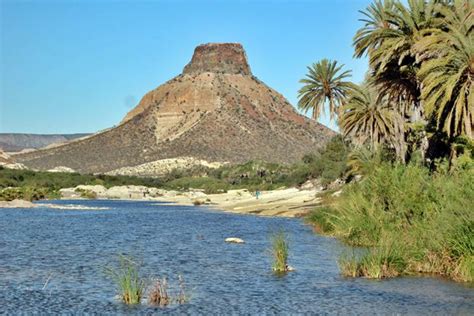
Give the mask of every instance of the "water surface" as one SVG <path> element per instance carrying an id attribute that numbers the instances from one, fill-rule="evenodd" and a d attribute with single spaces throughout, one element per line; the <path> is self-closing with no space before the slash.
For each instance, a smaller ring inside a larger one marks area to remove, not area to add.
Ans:
<path id="1" fill-rule="evenodd" d="M 337 240 L 316 235 L 300 219 L 266 218 L 217 212 L 203 207 L 187 207 L 145 202 L 115 201 L 58 201 L 54 203 L 81 204 L 110 207 L 109 210 L 90 211 L 46 209 L 0 209 L 0 313 L 47 313 L 156 314 L 168 313 L 177 314 L 355 314 L 467 315 L 474 313 L 474 290 L 463 285 L 439 278 L 411 277 L 380 281 L 344 278 L 339 275 L 336 259 L 344 249 Z M 104 267 L 114 262 L 119 253 L 132 255 L 143 263 L 142 272 L 146 277 L 165 276 L 174 281 L 179 273 L 184 277 L 191 299 L 188 304 L 161 309 L 143 305 L 132 307 L 125 306 L 114 298 L 116 291 L 114 285 L 104 272 Z M 270 233 L 281 228 L 288 233 L 290 241 L 290 264 L 298 270 L 283 277 L 274 276 L 270 271 L 271 259 L 268 253 Z M 247 242 L 242 245 L 224 243 L 225 237 L 240 237 Z"/>

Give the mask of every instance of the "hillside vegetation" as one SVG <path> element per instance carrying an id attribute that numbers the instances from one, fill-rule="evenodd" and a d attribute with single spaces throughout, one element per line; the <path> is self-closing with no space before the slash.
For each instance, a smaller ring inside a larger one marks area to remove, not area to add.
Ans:
<path id="1" fill-rule="evenodd" d="M 13 170 L 0 167 L 0 200 L 11 200 L 16 198 L 33 200 L 58 197 L 58 193 L 61 188 L 74 187 L 81 184 L 90 185 L 102 185 L 109 187 L 123 185 L 140 185 L 175 190 L 201 189 L 208 193 L 221 193 L 231 189 L 268 190 L 284 187 L 297 186 L 312 178 L 320 178 L 322 185 L 327 185 L 344 175 L 346 169 L 345 160 L 349 151 L 349 145 L 338 135 L 332 139 L 323 149 L 304 156 L 301 162 L 291 165 L 280 164 L 261 161 L 250 161 L 244 164 L 226 165 L 217 169 L 212 169 L 200 166 L 187 170 L 175 169 L 165 176 L 158 178 L 147 178 L 123 176 L 92 175 L 73 173 L 55 173 L 26 170 Z"/>

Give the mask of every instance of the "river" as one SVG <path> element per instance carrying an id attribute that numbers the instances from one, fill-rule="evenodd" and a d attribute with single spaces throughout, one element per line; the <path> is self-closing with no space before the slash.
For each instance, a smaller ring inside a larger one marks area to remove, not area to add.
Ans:
<path id="1" fill-rule="evenodd" d="M 298 219 L 260 217 L 225 213 L 201 207 L 189 207 L 147 202 L 100 200 L 81 201 L 52 201 L 56 203 L 75 204 L 110 208 L 106 210 L 63 210 L 43 208 L 29 209 L 0 209 L 0 313 L 40 313 L 159 314 L 344 314 L 466 315 L 474 313 L 474 290 L 465 285 L 434 277 L 405 277 L 386 280 L 377 280 L 344 278 L 339 274 L 337 263 L 338 256 L 347 249 L 336 240 L 314 234 L 311 228 Z M 105 272 L 105 267 L 115 263 L 120 253 L 131 256 L 142 263 L 141 274 L 148 278 L 165 276 L 173 283 L 182 274 L 190 300 L 187 304 L 158 308 L 144 304 L 128 307 L 116 299 L 116 288 Z M 290 243 L 289 263 L 297 270 L 284 276 L 276 276 L 271 271 L 271 258 L 268 251 L 271 233 L 281 229 L 287 233 Z M 226 237 L 238 237 L 245 240 L 245 244 L 230 244 L 223 242 Z"/>

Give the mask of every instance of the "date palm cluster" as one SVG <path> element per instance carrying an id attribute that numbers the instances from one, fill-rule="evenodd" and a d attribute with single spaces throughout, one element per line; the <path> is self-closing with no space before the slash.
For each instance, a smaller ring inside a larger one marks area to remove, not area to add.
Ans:
<path id="1" fill-rule="evenodd" d="M 421 129 L 423 137 L 443 137 L 449 142 L 461 137 L 473 141 L 474 134 L 474 0 L 376 0 L 361 12 L 363 25 L 356 33 L 353 40 L 354 56 L 358 58 L 367 56 L 370 67 L 365 80 L 360 86 L 348 81 L 351 72 L 335 61 L 324 59 L 308 67 L 308 75 L 300 81 L 303 85 L 299 92 L 299 107 L 305 111 L 312 110 L 315 120 L 327 107 L 332 117 L 336 117 L 342 133 L 356 143 L 375 149 L 385 146 L 394 149 L 401 160 L 405 160 L 409 140 Z"/>

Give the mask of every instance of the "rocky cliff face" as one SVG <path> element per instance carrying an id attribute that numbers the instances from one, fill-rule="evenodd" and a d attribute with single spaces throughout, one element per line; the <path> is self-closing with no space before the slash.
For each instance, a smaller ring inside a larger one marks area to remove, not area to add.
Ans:
<path id="1" fill-rule="evenodd" d="M 58 166 L 66 166 L 82 172 L 110 172 L 120 168 L 134 166 L 163 159 L 182 157 L 191 157 L 208 161 L 231 162 L 244 162 L 251 159 L 260 159 L 276 162 L 292 162 L 299 159 L 306 153 L 315 150 L 326 143 L 335 133 L 327 128 L 297 113 L 285 98 L 252 75 L 245 52 L 240 44 L 211 44 L 201 45 L 196 48 L 191 61 L 184 69 L 183 73 L 146 94 L 135 108 L 127 114 L 119 126 L 87 138 L 54 148 L 16 155 L 17 160 L 31 167 L 42 169 L 51 169 Z"/>
<path id="2" fill-rule="evenodd" d="M 240 44 L 236 43 L 215 44 L 211 43 L 198 46 L 195 50 L 191 62 L 183 69 L 183 74 L 197 74 L 205 72 L 225 74 L 232 74 L 251 75 L 250 69 L 244 49 Z"/>

